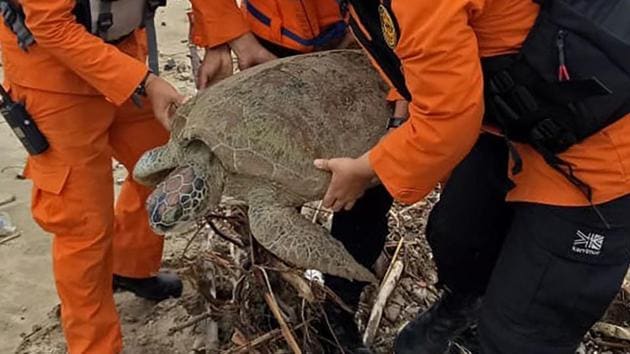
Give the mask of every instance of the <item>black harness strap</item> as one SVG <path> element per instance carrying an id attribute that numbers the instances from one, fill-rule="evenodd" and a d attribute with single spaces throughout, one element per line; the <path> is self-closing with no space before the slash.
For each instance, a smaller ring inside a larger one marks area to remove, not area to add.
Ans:
<path id="1" fill-rule="evenodd" d="M 0 1 L 0 9 L 5 25 L 16 35 L 18 44 L 21 49 L 26 52 L 30 46 L 34 44 L 35 40 L 32 34 L 25 24 L 24 14 L 21 8 L 12 2 L 7 0 Z"/>
<path id="2" fill-rule="evenodd" d="M 384 0 L 382 3 L 378 0 L 348 0 L 359 18 L 357 19 L 350 15 L 350 26 L 356 38 L 368 52 L 378 63 L 380 68 L 401 96 L 410 102 L 412 97 L 406 85 L 404 76 L 401 69 L 402 65 L 400 60 L 392 48 L 388 46 L 383 35 L 381 21 L 379 11 L 379 5 L 383 5 L 389 12 L 397 33 L 400 33 L 398 24 L 391 10 L 391 0 Z M 361 24 L 369 34 L 371 40 L 366 36 L 361 28 Z"/>

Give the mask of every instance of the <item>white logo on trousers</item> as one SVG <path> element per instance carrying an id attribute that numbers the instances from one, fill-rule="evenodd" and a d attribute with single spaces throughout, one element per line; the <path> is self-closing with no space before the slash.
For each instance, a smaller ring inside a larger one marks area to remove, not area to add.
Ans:
<path id="1" fill-rule="evenodd" d="M 590 233 L 586 234 L 579 230 L 576 232 L 577 238 L 574 240 L 572 250 L 577 253 L 583 254 L 594 255 L 599 255 L 603 246 L 605 236 L 594 233 Z"/>

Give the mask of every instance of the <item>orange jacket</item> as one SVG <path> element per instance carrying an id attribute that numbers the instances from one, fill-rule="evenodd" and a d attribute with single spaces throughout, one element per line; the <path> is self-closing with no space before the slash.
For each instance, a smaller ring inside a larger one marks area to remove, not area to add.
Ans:
<path id="1" fill-rule="evenodd" d="M 130 97 L 148 70 L 145 64 L 146 50 L 146 39 L 143 31 L 138 30 L 129 38 L 117 46 L 105 43 L 99 38 L 91 34 L 80 24 L 76 21 L 72 11 L 75 5 L 75 0 L 20 0 L 26 18 L 26 22 L 36 41 L 26 54 L 17 46 L 16 38 L 4 24 L 0 25 L 0 40 L 6 79 L 21 86 L 54 92 L 69 93 L 83 95 L 103 95 L 116 105 L 120 105 Z M 203 0 L 191 0 L 197 8 L 211 8 L 210 2 Z"/>
<path id="2" fill-rule="evenodd" d="M 202 18 L 193 37 L 195 44 L 206 47 L 213 47 L 228 42 L 250 31 L 262 38 L 279 45 L 302 52 L 308 52 L 323 46 L 333 39 L 342 37 L 345 33 L 345 24 L 342 18 L 337 0 L 252 0 L 242 1 L 243 5 L 241 10 L 237 6 L 235 0 L 214 0 L 212 8 L 193 5 L 194 18 Z"/>
<path id="3" fill-rule="evenodd" d="M 537 16 L 538 8 L 532 1 L 512 0 L 491 0 L 408 1 L 392 0 L 392 8 L 400 29 L 395 51 L 401 61 L 407 87 L 412 94 L 409 121 L 383 139 L 370 153 L 370 162 L 382 182 L 396 199 L 410 204 L 421 199 L 461 161 L 474 144 L 480 131 L 484 112 L 483 99 L 483 81 L 479 58 L 517 51 Z M 593 202 L 600 203 L 630 193 L 630 118 L 624 118 L 563 153 L 560 157 L 576 166 L 575 175 L 593 187 Z M 516 145 L 523 159 L 523 172 L 513 177 L 517 187 L 510 192 L 509 199 L 558 205 L 588 205 L 587 201 L 580 191 L 547 165 L 539 155 L 526 145 Z"/>

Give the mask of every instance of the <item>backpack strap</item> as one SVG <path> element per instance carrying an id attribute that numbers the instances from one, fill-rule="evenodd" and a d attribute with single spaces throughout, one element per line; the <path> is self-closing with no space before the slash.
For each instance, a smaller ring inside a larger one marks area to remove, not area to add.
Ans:
<path id="1" fill-rule="evenodd" d="M 386 0 L 349 0 L 348 2 L 356 13 L 359 19 L 350 16 L 349 24 L 356 38 L 362 46 L 378 64 L 382 71 L 387 77 L 399 94 L 408 101 L 411 101 L 412 96 L 406 85 L 405 79 L 401 69 L 402 63 L 394 51 L 393 46 L 388 45 L 387 41 L 383 33 L 383 25 L 391 25 L 398 35 L 400 32 L 396 19 L 391 9 L 391 0 Z M 362 27 L 368 32 L 370 38 L 364 34 Z M 388 20 L 387 24 L 382 23 L 383 20 Z"/>
<path id="2" fill-rule="evenodd" d="M 23 51 L 27 52 L 29 47 L 35 43 L 35 39 L 30 31 L 26 26 L 25 19 L 23 11 L 12 2 L 7 0 L 0 1 L 0 10 L 6 26 L 17 36 L 17 41 L 19 46 Z"/>
<path id="3" fill-rule="evenodd" d="M 100 3 L 99 12 L 97 22 L 97 28 L 96 28 L 98 36 L 102 38 L 107 38 L 107 34 L 108 30 L 112 27 L 113 23 L 113 15 L 111 9 L 112 5 L 110 0 L 102 0 Z"/>
<path id="4" fill-rule="evenodd" d="M 158 7 L 165 6 L 166 4 L 166 0 L 147 0 L 146 12 L 145 14 L 144 25 L 146 29 L 148 50 L 148 65 L 150 69 L 155 75 L 159 75 L 159 54 L 157 42 L 157 33 L 155 25 L 155 13 Z"/>

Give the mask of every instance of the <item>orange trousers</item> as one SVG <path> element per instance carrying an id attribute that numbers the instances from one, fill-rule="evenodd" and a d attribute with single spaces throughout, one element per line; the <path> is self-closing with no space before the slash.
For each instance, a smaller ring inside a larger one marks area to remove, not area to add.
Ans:
<path id="1" fill-rule="evenodd" d="M 159 270 L 162 254 L 163 239 L 150 231 L 143 202 L 151 191 L 127 178 L 115 203 L 112 170 L 112 158 L 118 159 L 130 172 L 144 151 L 167 142 L 168 134 L 153 117 L 148 101 L 141 110 L 129 102 L 118 108 L 99 96 L 83 96 L 50 92 L 11 85 L 11 93 L 14 98 L 23 102 L 50 144 L 50 149 L 42 155 L 30 156 L 24 174 L 33 181 L 32 204 L 32 216 L 44 230 L 53 234 L 53 268 L 57 291 L 61 301 L 62 325 L 70 353 L 119 353 L 122 349 L 121 331 L 112 291 L 112 273 L 132 277 L 148 277 Z"/>

